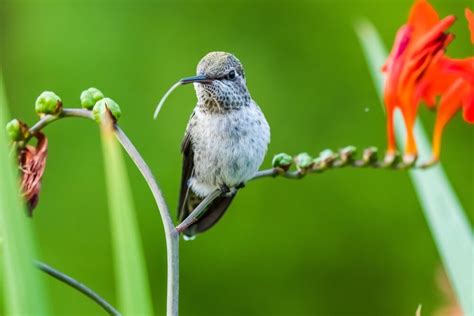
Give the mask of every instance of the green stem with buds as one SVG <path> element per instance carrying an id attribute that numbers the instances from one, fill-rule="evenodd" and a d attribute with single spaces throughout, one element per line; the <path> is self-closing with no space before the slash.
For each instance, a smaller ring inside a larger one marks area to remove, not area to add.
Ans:
<path id="1" fill-rule="evenodd" d="M 418 168 L 426 168 L 428 165 L 415 165 L 414 161 L 408 162 L 399 161 L 399 157 L 395 156 L 387 156 L 381 161 L 377 160 L 377 148 L 370 147 L 363 150 L 363 154 L 361 159 L 354 159 L 356 150 L 353 146 L 349 146 L 340 150 L 337 154 L 329 150 L 322 151 L 318 158 L 314 159 L 306 153 L 302 153 L 294 157 L 282 153 L 275 156 L 273 160 L 274 168 L 259 171 L 248 181 L 269 177 L 283 177 L 289 179 L 301 179 L 309 174 L 320 173 L 328 170 L 339 169 L 345 167 L 402 170 Z M 208 206 L 217 198 L 224 193 L 218 188 L 205 198 L 176 228 L 177 232 L 183 232 L 191 225 L 196 222 L 199 217 L 206 212 Z M 289 170 L 292 164 L 296 164 L 296 170 Z"/>
<path id="2" fill-rule="evenodd" d="M 167 288 L 167 316 L 177 316 L 179 304 L 179 234 L 175 228 L 167 205 L 162 192 L 153 174 L 141 155 L 122 129 L 115 123 L 115 135 L 122 146 L 140 171 L 151 190 L 161 216 L 165 232 L 167 248 L 168 277 Z M 59 115 L 45 115 L 35 124 L 29 130 L 29 135 L 23 142 L 24 144 L 35 134 L 51 123 L 61 118 L 72 117 L 84 118 L 94 120 L 94 117 L 91 111 L 85 109 L 69 108 L 64 108 Z M 68 282 L 68 279 L 63 279 L 64 282 L 75 288 L 74 284 Z"/>

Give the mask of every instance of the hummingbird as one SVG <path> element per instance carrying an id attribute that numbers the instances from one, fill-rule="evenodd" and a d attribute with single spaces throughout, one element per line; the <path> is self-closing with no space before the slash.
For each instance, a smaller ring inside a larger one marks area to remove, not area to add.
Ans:
<path id="1" fill-rule="evenodd" d="M 181 184 L 178 207 L 178 221 L 183 221 L 199 204 L 204 198 L 217 189 L 227 194 L 222 194 L 211 203 L 204 214 L 194 223 L 183 232 L 185 237 L 192 239 L 196 234 L 204 232 L 216 224 L 228 208 L 239 188 L 243 187 L 247 181 L 253 177 L 261 165 L 265 156 L 270 139 L 270 128 L 260 108 L 252 98 L 246 84 L 246 78 L 242 64 L 234 55 L 224 52 L 210 52 L 200 60 L 197 66 L 197 76 L 181 79 L 181 84 L 193 84 L 196 92 L 197 102 L 188 122 L 181 148 L 183 159 Z"/>

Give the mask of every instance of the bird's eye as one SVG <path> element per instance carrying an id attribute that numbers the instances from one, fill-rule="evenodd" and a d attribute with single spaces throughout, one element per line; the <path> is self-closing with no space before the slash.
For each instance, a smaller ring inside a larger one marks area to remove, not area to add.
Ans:
<path id="1" fill-rule="evenodd" d="M 226 79 L 230 80 L 234 80 L 236 76 L 236 74 L 234 70 L 231 71 L 227 74 Z"/>

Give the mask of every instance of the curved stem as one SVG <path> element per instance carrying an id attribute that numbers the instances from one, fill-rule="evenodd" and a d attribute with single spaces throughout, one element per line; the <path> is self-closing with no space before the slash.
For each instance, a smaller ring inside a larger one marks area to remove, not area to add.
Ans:
<path id="1" fill-rule="evenodd" d="M 115 315 L 113 316 L 121 315 L 114 307 L 98 294 L 88 287 L 69 276 L 63 273 L 44 263 L 35 260 L 35 264 L 37 268 L 58 280 L 64 283 L 77 290 L 83 294 L 91 299 L 99 305 L 110 315 Z"/>
<path id="2" fill-rule="evenodd" d="M 89 119 L 93 119 L 92 112 L 88 110 L 84 109 L 68 108 L 64 108 L 61 113 L 61 114 L 57 116 L 53 115 L 46 115 L 42 117 L 38 122 L 29 129 L 30 134 L 33 134 L 39 131 L 51 123 L 61 118 L 70 117 L 79 117 Z"/>
<path id="3" fill-rule="evenodd" d="M 178 315 L 179 291 L 179 233 L 175 228 L 167 205 L 160 188 L 149 167 L 133 144 L 119 126 L 116 126 L 116 136 L 143 176 L 153 194 L 161 216 L 165 232 L 167 251 L 168 274 L 167 309 L 167 316 L 173 316 Z"/>
<path id="4" fill-rule="evenodd" d="M 161 190 L 149 167 L 133 144 L 120 127 L 115 124 L 115 133 L 116 137 L 142 174 L 152 193 L 159 210 L 163 224 L 165 233 L 167 249 L 167 316 L 177 316 L 179 304 L 179 234 L 175 228 L 169 212 L 169 210 Z M 89 119 L 93 119 L 92 112 L 88 110 L 82 109 L 64 108 L 59 116 L 45 115 L 34 125 L 29 130 L 30 134 L 34 134 L 52 122 L 65 117 L 79 117 Z"/>

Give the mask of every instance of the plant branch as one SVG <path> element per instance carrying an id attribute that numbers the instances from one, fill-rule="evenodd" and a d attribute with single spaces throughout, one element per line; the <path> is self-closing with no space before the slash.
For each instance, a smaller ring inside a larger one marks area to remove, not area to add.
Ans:
<path id="1" fill-rule="evenodd" d="M 201 215 L 206 211 L 208 207 L 217 197 L 221 196 L 222 192 L 220 189 L 216 189 L 205 198 L 181 223 L 176 227 L 177 232 L 181 233 L 185 230 L 191 225 L 196 222 Z"/>
<path id="2" fill-rule="evenodd" d="M 376 148 L 372 147 L 364 149 L 362 159 L 354 160 L 355 151 L 355 147 L 349 146 L 342 149 L 336 154 L 329 150 L 323 151 L 318 158 L 313 160 L 308 154 L 303 153 L 293 158 L 285 154 L 279 154 L 285 156 L 286 161 L 284 165 L 278 166 L 273 168 L 259 171 L 248 181 L 270 177 L 282 177 L 295 180 L 303 178 L 309 174 L 321 173 L 328 170 L 340 169 L 345 167 L 385 169 L 396 170 L 418 169 L 430 167 L 433 164 L 428 164 L 416 165 L 414 160 L 408 162 L 400 161 L 400 157 L 394 156 L 385 156 L 382 161 L 377 160 L 377 152 Z M 223 193 L 218 188 L 209 195 L 196 207 L 194 211 L 185 218 L 176 228 L 177 232 L 182 232 L 198 220 L 201 215 L 206 212 L 208 206 L 218 197 Z M 288 170 L 294 162 L 296 165 L 296 170 Z M 301 162 L 306 159 L 305 163 Z"/>
<path id="3" fill-rule="evenodd" d="M 149 167 L 136 148 L 121 128 L 115 123 L 115 135 L 122 146 L 140 171 L 151 191 L 156 203 L 162 219 L 165 233 L 167 250 L 167 274 L 168 278 L 167 283 L 167 316 L 177 316 L 179 304 L 179 234 L 175 228 L 166 202 L 159 186 Z M 45 115 L 35 124 L 29 129 L 29 133 L 32 135 L 38 132 L 51 123 L 61 118 L 70 117 L 77 117 L 89 119 L 93 119 L 92 112 L 84 109 L 70 108 L 64 108 L 59 116 L 50 115 Z"/>
<path id="4" fill-rule="evenodd" d="M 142 174 L 150 189 L 160 212 L 165 232 L 167 251 L 168 280 L 167 303 L 167 315 L 172 316 L 178 315 L 179 283 L 179 233 L 175 228 L 167 205 L 162 192 L 148 165 L 146 163 L 133 144 L 119 126 L 116 126 L 116 134 L 117 138 Z"/>
<path id="5" fill-rule="evenodd" d="M 58 280 L 77 290 L 95 302 L 100 306 L 110 315 L 118 316 L 121 315 L 114 307 L 98 294 L 88 287 L 69 276 L 63 273 L 44 263 L 35 260 L 35 264 L 37 268 Z"/>
<path id="6" fill-rule="evenodd" d="M 29 129 L 30 134 L 34 134 L 42 129 L 51 123 L 61 118 L 72 117 L 77 117 L 89 119 L 93 119 L 91 111 L 83 109 L 71 108 L 64 108 L 59 116 L 51 115 L 45 115 L 35 124 Z"/>
<path id="7" fill-rule="evenodd" d="M 302 168 L 297 166 L 297 170 L 286 170 L 281 167 L 276 167 L 269 169 L 259 171 L 248 181 L 269 177 L 283 177 L 289 179 L 301 179 L 310 174 L 321 173 L 330 170 L 339 169 L 347 167 L 352 168 L 369 168 L 376 169 L 399 170 L 425 169 L 434 165 L 436 161 L 426 164 L 421 164 L 398 162 L 397 159 L 385 158 L 383 161 L 377 160 L 367 156 L 362 159 L 356 160 L 348 159 L 341 154 L 328 158 L 323 158 L 317 159 L 309 166 Z M 368 148 L 363 151 L 366 153 L 372 148 Z"/>

